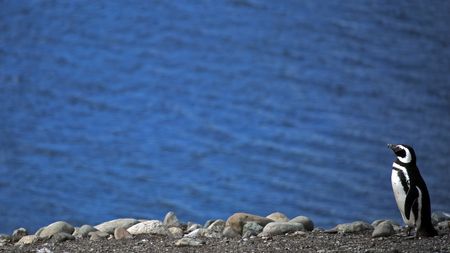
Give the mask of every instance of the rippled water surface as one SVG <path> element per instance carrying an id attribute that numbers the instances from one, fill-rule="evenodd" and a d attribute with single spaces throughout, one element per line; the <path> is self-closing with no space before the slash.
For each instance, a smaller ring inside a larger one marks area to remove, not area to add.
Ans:
<path id="1" fill-rule="evenodd" d="M 322 227 L 360 219 L 369 221 L 384 217 L 401 220 L 390 187 L 390 167 L 394 158 L 385 143 L 408 143 L 416 148 L 419 166 L 428 185 L 434 210 L 450 210 L 450 73 L 450 5 L 448 1 L 268 1 L 236 0 L 232 1 L 138 1 L 133 3 L 101 1 L 0 1 L 0 232 L 8 233 L 21 225 L 33 230 L 56 220 L 66 220 L 76 225 L 93 224 L 119 217 L 140 217 L 161 219 L 167 211 L 174 210 L 180 219 L 201 222 L 211 218 L 225 218 L 237 211 L 266 215 L 279 210 L 290 216 L 307 215 Z"/>

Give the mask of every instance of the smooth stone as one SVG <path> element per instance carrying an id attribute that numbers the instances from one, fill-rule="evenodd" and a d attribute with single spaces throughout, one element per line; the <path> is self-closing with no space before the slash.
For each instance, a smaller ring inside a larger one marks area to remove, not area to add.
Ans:
<path id="1" fill-rule="evenodd" d="M 79 228 L 74 230 L 76 231 L 72 234 L 77 238 L 84 238 L 88 237 L 89 233 L 92 232 L 98 231 L 97 229 L 90 225 L 84 225 Z"/>
<path id="2" fill-rule="evenodd" d="M 39 240 L 38 236 L 34 235 L 26 235 L 28 236 L 24 236 L 15 244 L 16 246 L 27 245 L 32 244 L 38 241 Z"/>
<path id="3" fill-rule="evenodd" d="M 261 237 L 269 237 L 277 235 L 282 235 L 288 233 L 293 233 L 297 231 L 305 231 L 304 225 L 300 223 L 286 222 L 271 222 L 266 225 L 263 230 L 259 235 Z"/>
<path id="4" fill-rule="evenodd" d="M 225 227 L 225 221 L 220 219 L 217 219 L 219 220 L 216 220 L 211 224 L 207 227 L 209 230 L 219 233 L 222 233 Z"/>
<path id="5" fill-rule="evenodd" d="M 247 222 L 243 227 L 243 238 L 250 238 L 251 236 L 255 236 L 262 232 L 264 227 L 255 222 Z"/>
<path id="6" fill-rule="evenodd" d="M 314 223 L 313 222 L 309 217 L 303 216 L 298 216 L 288 221 L 290 222 L 299 223 L 303 224 L 304 228 L 308 231 L 313 231 L 314 227 Z"/>
<path id="7" fill-rule="evenodd" d="M 91 241 L 102 240 L 100 239 L 105 239 L 111 234 L 101 231 L 92 231 L 94 232 L 89 232 L 88 235 L 89 236 Z"/>
<path id="8" fill-rule="evenodd" d="M 435 225 L 443 221 L 450 220 L 450 213 L 444 212 L 433 212 L 431 216 L 432 223 Z"/>
<path id="9" fill-rule="evenodd" d="M 445 230 L 450 229 L 450 221 L 443 221 L 439 222 L 437 225 L 436 223 L 436 228 L 439 230 Z"/>
<path id="10" fill-rule="evenodd" d="M 109 234 L 113 234 L 115 229 L 119 227 L 123 227 L 123 228 L 127 229 L 132 226 L 139 223 L 139 221 L 135 219 L 131 218 L 119 218 L 121 219 L 117 219 L 105 222 L 95 226 L 94 228 L 95 228 L 100 231 L 105 232 Z"/>
<path id="11" fill-rule="evenodd" d="M 184 234 L 182 229 L 178 227 L 172 227 L 168 228 L 169 231 L 174 238 L 182 238 Z"/>
<path id="12" fill-rule="evenodd" d="M 128 228 L 128 232 L 133 235 L 144 234 L 151 234 L 166 235 L 170 235 L 170 233 L 168 229 L 161 221 L 157 220 L 149 220 L 151 221 L 147 221 L 136 224 Z"/>
<path id="13" fill-rule="evenodd" d="M 234 230 L 237 234 L 241 235 L 242 233 L 243 226 L 248 222 L 255 222 L 262 226 L 266 226 L 269 223 L 274 221 L 271 219 L 259 216 L 246 213 L 235 213 L 227 219 L 226 223 L 226 227 L 229 227 Z"/>
<path id="14" fill-rule="evenodd" d="M 373 230 L 373 228 L 369 223 L 362 221 L 354 221 L 356 222 L 341 224 L 337 225 L 336 227 L 330 230 L 324 231 L 329 233 L 331 232 L 346 233 L 354 233 L 369 230 Z"/>
<path id="15" fill-rule="evenodd" d="M 265 217 L 268 218 L 274 221 L 278 221 L 285 222 L 289 221 L 289 218 L 284 214 L 280 212 L 275 212 L 270 214 L 269 215 Z"/>
<path id="16" fill-rule="evenodd" d="M 17 242 L 23 237 L 27 235 L 28 235 L 28 233 L 26 229 L 24 228 L 19 228 L 15 230 L 14 230 L 11 237 L 11 241 L 14 243 Z"/>
<path id="17" fill-rule="evenodd" d="M 209 229 L 201 228 L 199 228 L 195 230 L 184 236 L 184 237 L 195 238 L 201 237 L 216 238 L 221 238 L 222 236 L 222 234 L 218 232 L 213 231 Z"/>
<path id="18" fill-rule="evenodd" d="M 74 231 L 74 227 L 70 224 L 66 222 L 62 221 L 58 221 L 49 225 L 42 229 L 43 230 L 38 231 L 39 233 L 37 234 L 39 238 L 49 238 L 55 234 L 63 232 L 65 233 L 72 234 Z"/>
<path id="19" fill-rule="evenodd" d="M 51 237 L 50 241 L 53 243 L 58 243 L 69 240 L 75 240 L 75 237 L 71 234 L 64 232 L 58 232 L 60 233 L 53 234 Z"/>
<path id="20" fill-rule="evenodd" d="M 11 242 L 11 236 L 10 236 L 6 234 L 0 234 L 0 246 L 3 246 Z"/>
<path id="21" fill-rule="evenodd" d="M 391 222 L 387 220 L 378 224 L 373 231 L 372 236 L 373 238 L 380 237 L 387 237 L 392 235 L 395 234 L 395 231 Z"/>
<path id="22" fill-rule="evenodd" d="M 119 227 L 114 230 L 114 237 L 116 240 L 129 239 L 133 237 L 126 229 L 122 227 Z"/>
<path id="23" fill-rule="evenodd" d="M 169 228 L 170 227 L 180 227 L 181 225 L 181 224 L 178 219 L 174 212 L 171 211 L 166 214 L 164 219 L 163 222 L 164 225 Z"/>
<path id="24" fill-rule="evenodd" d="M 393 220 L 389 219 L 380 219 L 376 220 L 371 223 L 372 227 L 374 227 L 374 228 L 380 224 L 380 223 L 385 222 L 385 221 L 390 223 L 393 227 L 397 226 L 400 227 L 400 224 L 397 222 Z"/>
<path id="25" fill-rule="evenodd" d="M 180 239 L 175 242 L 175 245 L 179 247 L 186 246 L 200 246 L 204 244 L 205 244 L 205 242 L 201 240 L 193 238 L 185 237 L 181 239 Z"/>
<path id="26" fill-rule="evenodd" d="M 190 225 L 188 223 L 188 226 L 186 232 L 189 233 L 199 228 L 201 228 L 203 227 L 199 224 L 194 223 Z"/>
<path id="27" fill-rule="evenodd" d="M 241 236 L 241 235 L 230 227 L 225 227 L 222 234 L 224 236 L 222 237 L 231 238 L 240 238 Z"/>
<path id="28" fill-rule="evenodd" d="M 211 219 L 207 220 L 203 226 L 203 228 L 208 228 L 214 221 L 215 223 L 215 219 Z"/>

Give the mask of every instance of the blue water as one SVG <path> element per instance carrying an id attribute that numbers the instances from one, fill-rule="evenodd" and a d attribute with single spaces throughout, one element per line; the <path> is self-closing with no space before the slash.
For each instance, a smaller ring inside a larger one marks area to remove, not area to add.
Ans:
<path id="1" fill-rule="evenodd" d="M 131 3 L 103 1 L 12 1 L 0 1 L 0 232 L 9 233 L 20 225 L 33 230 L 57 220 L 66 220 L 74 225 L 95 224 L 118 217 L 154 218 L 161 219 L 167 211 L 174 210 L 181 220 L 201 222 L 211 218 L 226 218 L 234 212 L 242 211 L 263 215 L 279 210 L 289 216 L 304 215 L 311 217 L 318 226 L 329 227 L 342 222 L 387 218 L 400 219 L 390 186 L 390 168 L 394 158 L 386 143 L 408 143 L 416 148 L 419 166 L 430 190 L 433 210 L 450 210 L 450 18 L 448 1 L 260 1 L 246 0 L 224 1 L 135 1 Z"/>

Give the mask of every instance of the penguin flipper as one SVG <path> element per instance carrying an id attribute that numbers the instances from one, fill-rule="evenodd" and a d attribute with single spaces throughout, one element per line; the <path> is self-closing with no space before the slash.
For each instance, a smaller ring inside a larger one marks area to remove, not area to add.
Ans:
<path id="1" fill-rule="evenodd" d="M 406 196 L 404 208 L 405 216 L 409 221 L 411 210 L 414 204 L 417 200 L 419 195 L 417 188 L 413 185 L 412 184 Z"/>

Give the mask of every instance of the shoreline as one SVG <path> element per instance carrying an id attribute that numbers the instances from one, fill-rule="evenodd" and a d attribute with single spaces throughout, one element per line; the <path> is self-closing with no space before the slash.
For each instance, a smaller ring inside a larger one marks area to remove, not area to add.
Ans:
<path id="1" fill-rule="evenodd" d="M 406 239 L 405 234 L 405 228 L 391 220 L 377 220 L 370 223 L 359 221 L 337 225 L 333 228 L 327 230 L 315 227 L 312 220 L 304 216 L 298 216 L 290 219 L 278 211 L 265 217 L 244 213 L 236 213 L 224 220 L 209 220 L 203 225 L 189 222 L 181 223 L 173 212 L 168 212 L 162 221 L 158 220 L 139 220 L 131 218 L 116 219 L 99 224 L 95 226 L 86 225 L 75 227 L 63 221 L 58 221 L 40 229 L 36 233 L 31 235 L 23 228 L 17 229 L 10 235 L 0 235 L 0 252 L 34 252 L 45 253 L 68 252 L 272 252 L 276 251 L 291 252 L 425 252 L 450 252 L 450 216 L 447 212 L 433 213 L 432 220 L 440 235 L 434 237 Z"/>

